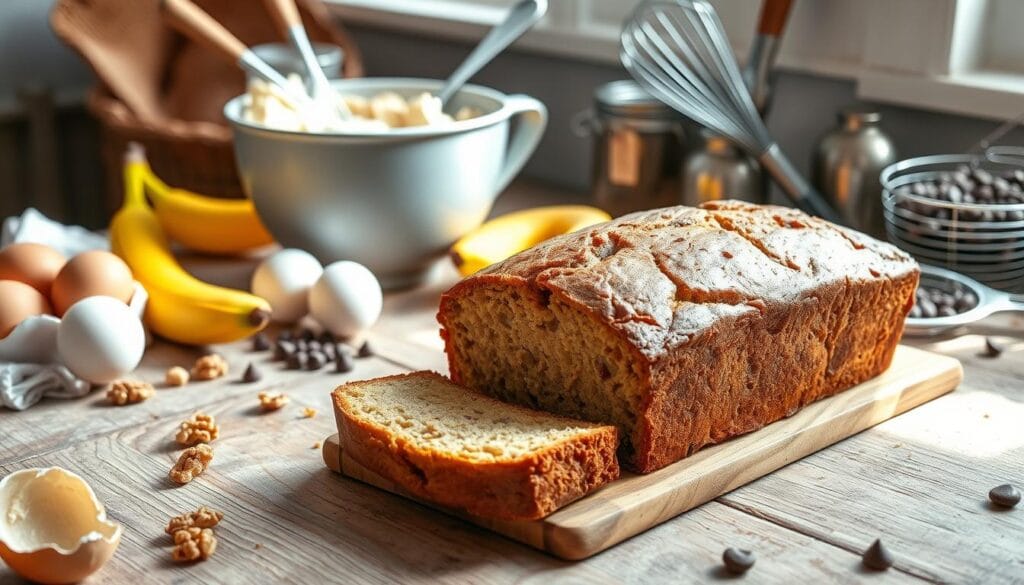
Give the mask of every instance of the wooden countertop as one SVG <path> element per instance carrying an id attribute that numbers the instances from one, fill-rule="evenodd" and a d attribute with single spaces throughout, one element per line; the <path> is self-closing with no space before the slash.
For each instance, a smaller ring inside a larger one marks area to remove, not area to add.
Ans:
<path id="1" fill-rule="evenodd" d="M 984 336 L 976 334 L 911 344 L 961 359 L 966 381 L 955 392 L 797 462 L 581 563 L 563 562 L 430 509 L 335 475 L 325 468 L 316 445 L 335 429 L 328 392 L 344 381 L 419 369 L 447 370 L 434 317 L 438 295 L 455 280 L 454 271 L 443 265 L 430 285 L 386 297 L 384 316 L 368 338 L 378 354 L 358 361 L 350 374 L 293 372 L 238 343 L 214 348 L 231 362 L 231 373 L 225 379 L 158 391 L 154 399 L 126 407 L 109 407 L 101 390 L 77 401 L 48 400 L 23 413 L 0 410 L 0 476 L 24 467 L 63 466 L 84 476 L 125 531 L 119 551 L 91 583 L 349 582 L 510 583 L 698 582 L 725 579 L 720 569 L 722 550 L 731 546 L 754 549 L 759 559 L 746 578 L 752 582 L 869 582 L 881 577 L 860 568 L 860 552 L 880 536 L 896 557 L 896 566 L 884 575 L 885 582 L 1020 582 L 1024 577 L 1024 505 L 1006 512 L 988 506 L 987 490 L 1008 481 L 1024 488 L 1024 320 L 999 316 L 984 323 L 980 333 L 1006 335 L 1007 349 L 999 358 L 983 357 Z M 198 409 L 216 416 L 222 429 L 210 470 L 189 485 L 178 487 L 166 478 L 179 450 L 172 437 L 178 424 Z M 170 517 L 205 504 L 225 512 L 215 556 L 189 567 L 171 563 L 169 537 L 162 531 Z M 204 351 L 158 342 L 148 352 L 136 377 L 158 384 L 170 365 L 189 365 Z M 283 390 L 293 401 L 281 411 L 262 415 L 256 406 L 258 390 Z M 250 360 L 263 369 L 263 382 L 240 384 L 239 377 Z M 503 209 L 537 201 L 537 189 L 529 189 L 501 205 Z M 0 564 L 0 584 L 21 582 Z M 301 418 L 304 406 L 319 410 L 316 418 Z"/>

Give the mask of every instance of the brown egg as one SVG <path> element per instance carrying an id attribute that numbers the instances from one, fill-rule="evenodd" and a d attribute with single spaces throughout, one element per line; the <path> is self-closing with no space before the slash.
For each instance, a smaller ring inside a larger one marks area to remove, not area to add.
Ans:
<path id="1" fill-rule="evenodd" d="M 3 248 L 0 252 L 0 280 L 14 280 L 28 284 L 44 295 L 49 296 L 52 282 L 66 262 L 65 258 L 62 254 L 46 245 L 34 243 L 14 243 Z"/>
<path id="2" fill-rule="evenodd" d="M 46 298 L 34 288 L 22 282 L 11 280 L 0 280 L 0 338 L 4 338 L 20 323 L 25 319 L 32 316 L 53 313 L 50 305 Z"/>
<path id="3" fill-rule="evenodd" d="M 58 316 L 62 316 L 74 303 L 86 297 L 99 295 L 113 297 L 127 303 L 131 298 L 134 287 L 133 277 L 130 268 L 118 257 L 111 253 L 97 250 L 78 254 L 68 261 L 58 274 L 52 285 L 51 299 Z"/>

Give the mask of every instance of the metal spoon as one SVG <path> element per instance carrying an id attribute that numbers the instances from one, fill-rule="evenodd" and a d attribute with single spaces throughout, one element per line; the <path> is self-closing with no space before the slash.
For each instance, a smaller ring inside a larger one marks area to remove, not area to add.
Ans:
<path id="1" fill-rule="evenodd" d="M 345 120 L 350 119 L 352 114 L 346 104 L 331 85 L 319 64 L 315 52 L 304 27 L 294 0 L 264 0 L 267 7 L 284 34 L 299 53 L 305 66 L 310 84 L 310 95 L 319 108 L 327 114 Z"/>
<path id="2" fill-rule="evenodd" d="M 514 6 L 504 20 L 493 28 L 489 32 L 470 54 L 450 76 L 437 95 L 441 100 L 442 110 L 451 97 L 475 74 L 543 17 L 547 9 L 547 0 L 523 0 Z"/>
<path id="3" fill-rule="evenodd" d="M 928 336 L 935 335 L 945 330 L 974 323 L 996 312 L 1011 311 L 1024 312 L 1024 297 L 996 290 L 960 273 L 945 269 L 927 265 L 921 265 L 921 284 L 937 288 L 950 289 L 957 284 L 976 295 L 978 302 L 971 310 L 951 316 L 928 318 L 907 318 L 905 322 L 905 333 L 914 336 Z"/>
<path id="4" fill-rule="evenodd" d="M 294 91 L 282 75 L 245 46 L 242 42 L 208 14 L 189 0 L 162 0 L 160 6 L 164 16 L 172 26 L 195 41 L 224 55 L 235 62 L 241 67 L 280 89 L 284 95 L 296 105 L 304 106 L 313 102 L 306 93 Z"/>

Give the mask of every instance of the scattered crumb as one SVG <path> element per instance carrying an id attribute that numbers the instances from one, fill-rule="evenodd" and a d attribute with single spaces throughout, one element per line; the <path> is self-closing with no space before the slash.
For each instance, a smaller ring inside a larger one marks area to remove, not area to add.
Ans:
<path id="1" fill-rule="evenodd" d="M 209 443 L 216 439 L 219 435 L 219 427 L 216 422 L 215 417 L 199 412 L 197 412 L 189 419 L 181 423 L 175 437 L 177 443 L 184 446 L 192 446 L 199 443 Z"/>
<path id="2" fill-rule="evenodd" d="M 228 364 L 224 358 L 218 354 L 214 353 L 198 358 L 192 369 L 192 377 L 198 380 L 212 380 L 227 375 L 228 371 Z"/>
<path id="3" fill-rule="evenodd" d="M 258 550 L 262 548 L 262 544 L 258 543 L 257 542 L 254 546 L 254 549 Z"/>
<path id="4" fill-rule="evenodd" d="M 165 382 L 167 386 L 176 387 L 184 386 L 189 382 L 190 378 L 189 372 L 184 368 L 180 366 L 173 366 L 166 371 L 165 376 Z"/>
<path id="5" fill-rule="evenodd" d="M 188 512 L 172 518 L 165 530 L 166 533 L 173 536 L 177 531 L 195 527 L 202 529 L 215 527 L 223 518 L 223 513 L 209 508 L 205 506 L 200 506 L 195 512 Z"/>
<path id="6" fill-rule="evenodd" d="M 318 411 L 316 409 L 309 407 L 305 407 L 302 412 L 302 418 L 313 418 L 317 415 Z"/>
<path id="7" fill-rule="evenodd" d="M 177 562 L 191 562 L 199 560 L 205 560 L 215 553 L 217 541 L 213 534 L 212 529 L 206 528 L 193 527 L 176 531 L 173 535 L 175 545 L 171 552 L 172 559 Z"/>
<path id="8" fill-rule="evenodd" d="M 213 453 L 212 448 L 208 445 L 202 443 L 184 450 L 180 455 L 178 460 L 169 472 L 169 477 L 175 482 L 183 485 L 188 483 L 206 470 L 213 457 Z"/>
<path id="9" fill-rule="evenodd" d="M 155 391 L 152 385 L 142 381 L 126 380 L 120 380 L 112 383 L 106 394 L 108 401 L 117 406 L 141 402 L 153 396 Z"/>
<path id="10" fill-rule="evenodd" d="M 289 402 L 289 398 L 284 393 L 264 392 L 260 392 L 258 396 L 260 407 L 264 412 L 268 412 L 277 410 L 283 407 Z"/>
<path id="11" fill-rule="evenodd" d="M 321 447 L 321 442 L 318 441 L 314 443 L 311 448 L 314 449 L 320 449 Z"/>

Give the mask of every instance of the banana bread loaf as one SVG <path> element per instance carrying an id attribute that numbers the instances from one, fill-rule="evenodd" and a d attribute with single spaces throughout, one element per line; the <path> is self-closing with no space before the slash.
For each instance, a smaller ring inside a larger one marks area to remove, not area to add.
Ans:
<path id="1" fill-rule="evenodd" d="M 478 516 L 511 520 L 540 518 L 620 476 L 616 455 L 617 432 L 615 427 L 572 420 L 507 404 L 458 386 L 434 372 L 417 372 L 346 384 L 338 388 L 333 395 L 342 448 L 351 458 L 424 500 L 465 511 Z"/>
<path id="2" fill-rule="evenodd" d="M 452 380 L 503 400 L 580 419 L 612 423 L 620 429 L 620 462 L 642 473 L 666 466 L 705 446 L 753 430 L 792 414 L 803 406 L 872 378 L 888 368 L 912 302 L 919 275 L 917 264 L 897 248 L 792 209 L 727 201 L 705 204 L 700 208 L 676 207 L 636 213 L 545 242 L 467 278 L 442 295 L 439 314 Z"/>

